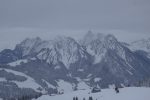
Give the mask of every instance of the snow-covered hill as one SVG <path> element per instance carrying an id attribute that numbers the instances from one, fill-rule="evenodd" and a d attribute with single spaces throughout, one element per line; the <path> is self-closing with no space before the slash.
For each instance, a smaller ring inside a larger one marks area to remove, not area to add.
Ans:
<path id="1" fill-rule="evenodd" d="M 102 89 L 102 91 L 97 93 L 90 93 L 90 90 L 83 90 L 75 91 L 73 92 L 60 95 L 51 96 L 45 95 L 44 95 L 36 100 L 73 100 L 73 97 L 78 97 L 78 100 L 83 100 L 84 97 L 86 99 L 84 100 L 89 100 L 90 95 L 93 99 L 94 100 L 150 100 L 150 88 L 138 87 L 127 87 L 125 88 L 118 89 L 121 91 L 118 93 L 116 93 L 114 89 Z"/>

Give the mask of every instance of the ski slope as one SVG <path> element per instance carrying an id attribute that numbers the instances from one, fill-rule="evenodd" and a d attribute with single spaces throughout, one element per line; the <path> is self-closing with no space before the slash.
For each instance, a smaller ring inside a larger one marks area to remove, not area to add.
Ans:
<path id="1" fill-rule="evenodd" d="M 39 92 L 38 88 L 43 88 L 37 83 L 36 82 L 32 77 L 31 77 L 21 72 L 15 71 L 10 69 L 4 68 L 0 68 L 0 70 L 4 70 L 10 73 L 13 73 L 15 75 L 23 76 L 27 78 L 28 79 L 22 82 L 18 81 L 10 81 L 16 83 L 19 88 L 30 88 L 38 92 Z M 8 81 L 4 78 L 0 78 L 0 81 Z"/>
<path id="2" fill-rule="evenodd" d="M 150 100 L 150 88 L 142 87 L 128 87 L 119 89 L 120 91 L 117 95 L 116 92 L 113 90 L 115 89 L 104 89 L 100 92 L 96 93 L 90 93 L 90 90 L 80 90 L 73 92 L 68 93 L 60 95 L 52 96 L 44 95 L 37 99 L 38 100 L 72 100 L 74 99 L 72 98 L 77 96 L 79 100 L 83 100 L 84 97 L 87 100 L 88 100 L 89 96 L 92 96 L 93 98 L 93 100 Z"/>

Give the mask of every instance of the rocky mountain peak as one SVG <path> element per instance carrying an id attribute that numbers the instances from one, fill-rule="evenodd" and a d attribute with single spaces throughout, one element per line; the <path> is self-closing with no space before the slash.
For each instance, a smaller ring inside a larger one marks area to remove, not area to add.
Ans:
<path id="1" fill-rule="evenodd" d="M 36 48 L 44 41 L 40 40 L 42 39 L 38 37 L 34 38 L 28 38 L 22 41 L 20 44 L 16 45 L 16 48 L 14 49 L 21 51 L 22 52 L 22 56 L 26 56 L 31 54 L 34 53 L 39 52 L 35 50 L 37 49 Z"/>

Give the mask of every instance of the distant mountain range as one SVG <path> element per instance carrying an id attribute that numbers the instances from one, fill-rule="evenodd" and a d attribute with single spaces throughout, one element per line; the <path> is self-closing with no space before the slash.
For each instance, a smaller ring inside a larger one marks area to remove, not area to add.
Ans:
<path id="1" fill-rule="evenodd" d="M 54 38 L 56 39 L 46 41 L 39 38 L 40 37 L 34 38 L 29 38 L 24 40 L 19 44 L 17 44 L 14 50 L 6 49 L 1 52 L 0 53 L 0 97 L 3 97 L 5 95 L 4 91 L 10 91 L 9 93 L 14 96 L 20 97 L 25 94 L 28 95 L 32 91 L 33 96 L 39 96 L 40 92 L 44 94 L 46 93 L 51 94 L 53 93 L 68 92 L 81 89 L 85 89 L 97 86 L 104 88 L 108 87 L 113 84 L 115 84 L 119 86 L 124 85 L 132 84 L 132 85 L 138 81 L 145 79 L 150 77 L 150 59 L 149 55 L 150 51 L 150 39 L 146 40 L 142 40 L 136 41 L 130 44 L 119 42 L 116 37 L 110 34 L 106 35 L 101 33 L 93 33 L 90 30 L 80 41 L 76 41 L 76 40 L 70 37 L 61 36 Z M 12 89 L 16 90 L 15 94 L 12 93 Z M 27 91 L 23 93 L 17 91 Z"/>

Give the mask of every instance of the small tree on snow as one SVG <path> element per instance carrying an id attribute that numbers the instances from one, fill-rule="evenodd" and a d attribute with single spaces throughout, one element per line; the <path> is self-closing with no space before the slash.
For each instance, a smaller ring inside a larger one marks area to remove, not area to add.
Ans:
<path id="1" fill-rule="evenodd" d="M 75 100 L 78 100 L 78 98 L 77 96 Z"/>
<path id="2" fill-rule="evenodd" d="M 89 97 L 89 100 L 93 100 L 93 98 L 91 97 Z"/>
<path id="3" fill-rule="evenodd" d="M 75 96 L 74 98 L 73 96 L 73 100 L 76 100 Z"/>
<path id="4" fill-rule="evenodd" d="M 119 93 L 119 89 L 120 88 L 116 87 L 115 88 L 116 93 Z"/>

